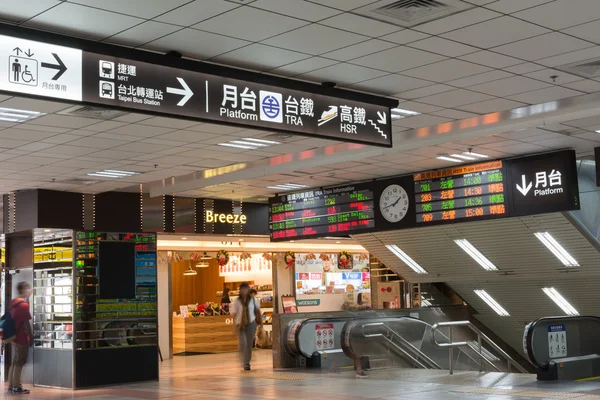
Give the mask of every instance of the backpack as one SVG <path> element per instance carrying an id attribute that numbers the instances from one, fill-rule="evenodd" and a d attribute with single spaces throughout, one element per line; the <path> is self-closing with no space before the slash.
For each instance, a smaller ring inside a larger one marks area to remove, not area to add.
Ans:
<path id="1" fill-rule="evenodd" d="M 12 317 L 10 311 L 26 301 L 19 301 L 14 306 L 9 308 L 5 313 L 0 320 L 0 329 L 2 332 L 2 339 L 3 343 L 11 343 L 16 339 L 17 331 Z"/>

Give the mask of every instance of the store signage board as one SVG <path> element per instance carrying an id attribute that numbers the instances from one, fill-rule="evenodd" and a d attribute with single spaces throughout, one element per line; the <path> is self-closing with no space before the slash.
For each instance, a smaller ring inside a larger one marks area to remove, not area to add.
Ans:
<path id="1" fill-rule="evenodd" d="M 7 36 L 0 35 L 0 81 L 0 90 L 54 98 L 78 101 L 82 101 L 82 50 L 75 49 L 38 42 Z"/>
<path id="2" fill-rule="evenodd" d="M 410 228 L 475 220 L 509 217 L 573 210 L 579 209 L 579 199 L 575 151 L 562 151 L 545 154 L 506 160 L 494 160 L 473 164 L 419 173 L 413 175 L 333 188 L 313 190 L 271 198 L 269 202 L 269 218 L 271 241 L 277 241 L 312 237 L 345 236 L 352 234 Z"/>
<path id="3" fill-rule="evenodd" d="M 392 127 L 389 107 L 299 90 L 285 88 L 122 58 L 6 36 L 0 36 L 0 56 L 5 58 L 0 64 L 0 90 L 115 107 L 252 127 L 385 147 L 392 147 Z"/>

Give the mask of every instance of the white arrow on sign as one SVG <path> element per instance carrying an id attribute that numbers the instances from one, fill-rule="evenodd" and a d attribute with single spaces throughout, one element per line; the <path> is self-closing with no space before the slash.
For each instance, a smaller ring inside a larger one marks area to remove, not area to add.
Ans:
<path id="1" fill-rule="evenodd" d="M 377 111 L 377 114 L 379 118 L 377 121 L 378 122 L 383 125 L 387 124 L 387 114 L 384 112 Z"/>
<path id="2" fill-rule="evenodd" d="M 186 83 L 182 78 L 177 77 L 176 80 L 177 79 L 183 88 L 184 89 L 168 87 L 166 89 L 167 93 L 178 94 L 176 95 L 181 95 L 183 96 L 181 100 L 177 103 L 177 106 L 184 106 L 187 102 L 193 95 L 194 94 L 187 84 Z"/>
<path id="3" fill-rule="evenodd" d="M 520 186 L 517 182 L 516 187 L 523 196 L 526 196 L 531 189 L 533 185 L 532 181 L 531 183 L 530 181 L 528 185 L 527 182 L 526 177 L 523 173 L 522 178 L 522 183 Z"/>

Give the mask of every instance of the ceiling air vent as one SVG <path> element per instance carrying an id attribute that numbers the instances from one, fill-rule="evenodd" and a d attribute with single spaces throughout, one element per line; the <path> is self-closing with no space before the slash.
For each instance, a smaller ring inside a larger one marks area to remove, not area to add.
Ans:
<path id="1" fill-rule="evenodd" d="M 265 136 L 263 139 L 276 141 L 280 142 L 284 142 L 289 141 L 289 140 L 294 138 L 294 136 L 290 134 L 286 133 L 275 133 Z"/>
<path id="2" fill-rule="evenodd" d="M 74 179 L 70 179 L 62 180 L 54 182 L 55 183 L 62 184 L 75 185 L 79 186 L 90 185 L 100 182 L 96 180 L 85 179 L 73 178 Z"/>
<path id="3" fill-rule="evenodd" d="M 464 11 L 476 7 L 472 4 L 459 0 L 383 0 L 355 10 L 352 13 L 369 18 L 387 22 L 396 25 L 408 28 L 445 17 L 449 15 Z"/>
<path id="4" fill-rule="evenodd" d="M 587 78 L 593 78 L 600 77 L 600 58 L 596 58 L 583 61 L 581 61 L 556 67 L 555 68 L 562 71 Z"/>
<path id="5" fill-rule="evenodd" d="M 128 114 L 127 112 L 102 108 L 98 107 L 88 106 L 75 106 L 68 109 L 62 111 L 57 114 L 65 115 L 97 119 L 105 120 L 109 120 Z"/>

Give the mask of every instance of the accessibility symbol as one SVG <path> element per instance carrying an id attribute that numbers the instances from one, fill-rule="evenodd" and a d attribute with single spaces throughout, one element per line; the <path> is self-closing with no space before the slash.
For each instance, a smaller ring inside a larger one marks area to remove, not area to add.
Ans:
<path id="1" fill-rule="evenodd" d="M 38 64 L 37 60 L 29 58 L 11 55 L 9 58 L 9 67 L 8 71 L 9 77 L 9 82 L 17 84 L 36 86 L 38 85 Z"/>
<path id="2" fill-rule="evenodd" d="M 278 93 L 260 90 L 260 119 L 264 121 L 274 122 L 279 123 L 283 123 L 283 114 L 281 111 L 282 99 L 282 95 Z"/>

